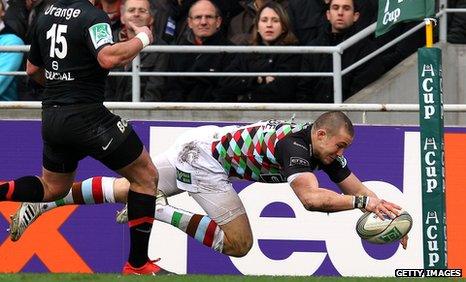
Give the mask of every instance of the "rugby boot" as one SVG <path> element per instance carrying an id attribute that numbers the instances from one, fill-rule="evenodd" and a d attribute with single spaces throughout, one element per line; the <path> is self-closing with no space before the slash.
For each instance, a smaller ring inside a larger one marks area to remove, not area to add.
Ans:
<path id="1" fill-rule="evenodd" d="M 133 267 L 129 262 L 126 262 L 123 268 L 122 273 L 124 275 L 172 275 L 176 273 L 174 273 L 166 270 L 157 265 L 156 262 L 160 260 L 161 259 L 156 259 L 158 260 L 149 260 L 146 264 L 141 267 L 137 268 Z"/>
<path id="2" fill-rule="evenodd" d="M 128 216 L 127 212 L 128 212 L 127 208 L 127 204 L 126 203 L 124 207 L 122 210 L 118 211 L 117 210 L 116 218 L 116 222 L 120 224 L 126 224 L 128 221 Z M 168 202 L 167 198 L 164 193 L 159 190 L 156 196 L 156 206 L 159 205 L 168 205 Z"/>
<path id="3" fill-rule="evenodd" d="M 13 241 L 19 240 L 22 235 L 25 231 L 42 213 L 40 203 L 31 203 L 23 202 L 18 209 L 15 214 L 11 216 L 11 220 L 10 227 L 8 231 L 10 235 L 10 239 Z"/>

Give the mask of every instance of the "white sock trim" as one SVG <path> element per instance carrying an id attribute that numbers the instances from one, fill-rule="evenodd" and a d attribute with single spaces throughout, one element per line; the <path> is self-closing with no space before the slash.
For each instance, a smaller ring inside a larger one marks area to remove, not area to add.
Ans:
<path id="1" fill-rule="evenodd" d="M 106 203 L 115 203 L 114 188 L 114 183 L 116 179 L 117 178 L 111 177 L 102 177 L 102 189 L 104 201 Z"/>

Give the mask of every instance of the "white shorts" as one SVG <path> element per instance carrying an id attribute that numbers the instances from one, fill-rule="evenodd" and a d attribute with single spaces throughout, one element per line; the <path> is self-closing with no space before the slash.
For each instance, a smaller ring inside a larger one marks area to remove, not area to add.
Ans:
<path id="1" fill-rule="evenodd" d="M 244 207 L 237 193 L 234 189 L 227 175 L 218 161 L 213 158 L 211 152 L 211 148 L 212 140 L 226 129 L 213 126 L 203 126 L 190 131 L 178 138 L 176 143 L 166 152 L 155 157 L 154 162 L 159 174 L 158 188 L 167 196 L 172 196 L 187 191 L 191 197 L 195 200 L 218 225 L 222 225 L 226 224 L 240 215 L 245 213 Z"/>

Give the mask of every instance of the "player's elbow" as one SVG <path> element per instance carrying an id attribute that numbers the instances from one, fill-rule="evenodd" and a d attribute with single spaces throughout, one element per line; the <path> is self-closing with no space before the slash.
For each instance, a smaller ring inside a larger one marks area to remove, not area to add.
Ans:
<path id="1" fill-rule="evenodd" d="M 330 209 L 330 205 L 328 200 L 314 193 L 309 193 L 300 199 L 305 209 L 309 211 L 327 211 Z"/>
<path id="2" fill-rule="evenodd" d="M 102 55 L 102 56 L 99 55 L 97 59 L 100 66 L 105 69 L 111 69 L 116 67 L 117 65 L 118 67 L 118 61 L 115 57 L 111 56 Z"/>
<path id="3" fill-rule="evenodd" d="M 26 64 L 26 73 L 28 76 L 32 76 L 36 74 L 39 70 L 39 68 L 31 63 L 30 64 L 29 59 Z"/>
<path id="4" fill-rule="evenodd" d="M 110 69 L 114 68 L 118 66 L 122 63 L 123 59 L 122 60 L 121 56 L 116 53 L 114 45 L 109 45 L 101 49 L 97 56 L 97 60 L 100 66 L 105 69 Z"/>
<path id="5" fill-rule="evenodd" d="M 36 70 L 32 70 L 29 68 L 26 69 L 26 73 L 29 77 L 30 76 L 34 75 L 37 71 Z"/>

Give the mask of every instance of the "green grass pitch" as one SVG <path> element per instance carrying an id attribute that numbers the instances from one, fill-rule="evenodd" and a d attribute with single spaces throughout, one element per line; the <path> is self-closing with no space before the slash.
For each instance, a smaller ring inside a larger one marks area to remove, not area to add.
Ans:
<path id="1" fill-rule="evenodd" d="M 114 282 L 133 281 L 143 282 L 146 281 L 169 282 L 270 282 L 310 282 L 317 281 L 321 282 L 340 281 L 350 281 L 354 282 L 365 281 L 375 281 L 379 282 L 392 281 L 400 281 L 400 278 L 368 278 L 354 277 L 350 278 L 336 277 L 325 277 L 303 276 L 299 277 L 281 276 L 246 276 L 214 275 L 180 275 L 160 276 L 156 277 L 152 276 L 123 276 L 116 274 L 0 274 L 0 281 L 19 282 L 52 282 L 56 281 L 65 282 L 63 281 L 77 282 L 81 281 L 88 282 L 105 282 L 110 281 Z M 434 278 L 429 279 L 422 279 L 422 281 L 439 281 L 445 279 Z M 419 281 L 419 279 L 403 279 L 403 281 Z M 458 281 L 456 280 L 448 279 L 450 281 Z"/>

